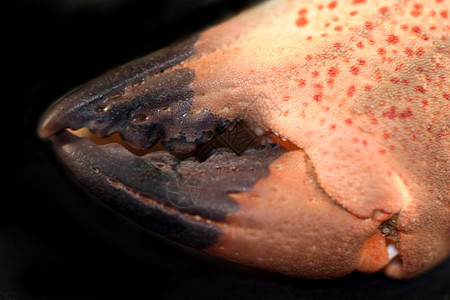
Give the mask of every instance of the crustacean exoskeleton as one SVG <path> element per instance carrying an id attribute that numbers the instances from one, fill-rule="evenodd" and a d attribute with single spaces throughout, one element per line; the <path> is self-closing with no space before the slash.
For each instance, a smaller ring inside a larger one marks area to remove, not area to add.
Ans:
<path id="1" fill-rule="evenodd" d="M 391 278 L 406 279 L 416 277 L 446 259 L 450 252 L 449 138 L 450 110 L 450 6 L 448 0 L 412 1 L 376 1 L 354 0 L 299 1 L 280 0 L 265 2 L 182 42 L 113 70 L 65 96 L 45 113 L 38 128 L 41 138 L 50 138 L 59 156 L 79 181 L 97 197 L 136 222 L 175 241 L 225 259 L 262 269 L 307 278 L 331 278 L 343 276 L 355 270 L 366 272 L 382 271 Z M 118 134 L 121 143 L 111 143 L 98 139 Z"/>

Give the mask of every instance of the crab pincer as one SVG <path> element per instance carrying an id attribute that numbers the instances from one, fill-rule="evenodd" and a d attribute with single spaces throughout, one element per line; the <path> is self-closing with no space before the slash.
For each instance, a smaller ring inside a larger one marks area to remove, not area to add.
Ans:
<path id="1" fill-rule="evenodd" d="M 180 243 L 228 260 L 266 270 L 306 278 L 334 278 L 344 276 L 356 270 L 369 273 L 381 271 L 391 278 L 407 279 L 419 276 L 447 258 L 450 253 L 450 138 L 450 21 L 448 0 L 411 2 L 342 0 L 336 1 L 302 1 L 277 0 L 265 2 L 226 21 L 157 52 L 110 71 L 63 97 L 49 108 L 38 125 L 41 138 L 50 138 L 60 159 L 74 175 L 94 196 L 143 226 Z"/>

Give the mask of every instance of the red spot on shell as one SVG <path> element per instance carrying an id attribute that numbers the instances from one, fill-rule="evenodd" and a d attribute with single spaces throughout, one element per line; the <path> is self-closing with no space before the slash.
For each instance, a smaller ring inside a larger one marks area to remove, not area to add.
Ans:
<path id="1" fill-rule="evenodd" d="M 350 16 L 354 16 L 358 14 L 358 12 L 356 11 L 352 11 L 348 14 L 350 14 Z"/>
<path id="2" fill-rule="evenodd" d="M 450 100 L 450 94 L 444 94 L 443 96 L 446 100 Z"/>
<path id="3" fill-rule="evenodd" d="M 298 83 L 299 87 L 304 87 L 306 84 L 306 80 L 301 80 L 303 79 L 299 80 L 299 85 Z"/>
<path id="4" fill-rule="evenodd" d="M 372 87 L 372 86 L 367 84 L 367 85 L 364 86 L 364 90 L 368 92 L 369 91 L 371 91 Z"/>
<path id="5" fill-rule="evenodd" d="M 307 21 L 306 17 L 301 17 L 296 21 L 296 25 L 299 27 L 302 27 L 308 24 L 308 19 Z"/>
<path id="6" fill-rule="evenodd" d="M 384 139 L 389 139 L 390 137 L 391 136 L 387 133 L 384 133 L 383 136 Z"/>
<path id="7" fill-rule="evenodd" d="M 403 67 L 405 65 L 402 63 L 400 64 L 398 64 L 395 69 L 396 72 L 400 71 Z"/>
<path id="8" fill-rule="evenodd" d="M 384 16 L 388 14 L 389 10 L 390 9 L 386 6 L 382 6 L 384 7 L 379 8 L 379 10 L 378 10 L 380 14 Z"/>
<path id="9" fill-rule="evenodd" d="M 398 77 L 393 77 L 393 79 L 392 77 L 390 81 L 395 84 L 399 83 L 399 81 L 400 81 Z"/>
<path id="10" fill-rule="evenodd" d="M 426 91 L 423 86 L 416 86 L 415 89 L 416 91 L 422 93 L 423 95 Z"/>
<path id="11" fill-rule="evenodd" d="M 350 68 L 350 72 L 354 75 L 358 75 L 360 72 L 359 68 L 355 66 L 353 66 Z"/>
<path id="12" fill-rule="evenodd" d="M 425 51 L 423 47 L 419 47 L 416 52 L 416 56 L 420 57 L 421 56 L 425 53 Z"/>
<path id="13" fill-rule="evenodd" d="M 392 107 L 387 111 L 382 114 L 383 117 L 387 117 L 391 119 L 394 119 L 396 116 L 396 109 L 398 109 L 394 106 L 390 106 Z"/>
<path id="14" fill-rule="evenodd" d="M 299 15 L 303 15 L 307 14 L 307 8 L 301 8 L 298 12 Z"/>
<path id="15" fill-rule="evenodd" d="M 342 44 L 338 42 L 333 44 L 334 48 L 338 49 L 342 47 Z"/>
<path id="16" fill-rule="evenodd" d="M 320 84 L 314 84 L 313 87 L 316 91 L 317 90 L 322 91 L 323 89 L 323 85 L 319 83 Z"/>
<path id="17" fill-rule="evenodd" d="M 448 19 L 448 11 L 446 10 L 444 10 L 440 12 L 441 17 L 445 19 Z"/>
<path id="18" fill-rule="evenodd" d="M 381 55 L 382 55 L 386 54 L 386 50 L 384 48 L 380 48 L 376 51 Z"/>
<path id="19" fill-rule="evenodd" d="M 319 72 L 317 71 L 313 71 L 312 73 L 312 77 L 317 78 L 319 76 Z"/>
<path id="20" fill-rule="evenodd" d="M 393 34 L 389 34 L 386 40 L 388 43 L 395 44 L 399 42 L 399 37 Z"/>
<path id="21" fill-rule="evenodd" d="M 335 67 L 331 67 L 328 71 L 328 75 L 331 77 L 336 77 L 339 72 L 339 70 Z"/>
<path id="22" fill-rule="evenodd" d="M 408 56 L 412 56 L 414 55 L 414 51 L 409 47 L 406 47 L 405 50 L 405 54 Z"/>
<path id="23" fill-rule="evenodd" d="M 423 8 L 422 4 L 418 3 L 416 3 L 415 5 L 414 3 L 414 8 L 417 10 L 422 10 Z"/>
<path id="24" fill-rule="evenodd" d="M 382 155 L 385 155 L 386 154 L 386 150 L 384 149 L 379 149 L 379 153 Z"/>
<path id="25" fill-rule="evenodd" d="M 321 101 L 323 96 L 322 93 L 317 93 L 319 94 L 315 94 L 313 97 L 314 101 L 318 102 Z"/>
<path id="26" fill-rule="evenodd" d="M 352 3 L 353 4 L 359 4 L 366 3 L 366 0 L 353 0 Z"/>
<path id="27" fill-rule="evenodd" d="M 336 128 L 336 124 L 331 124 L 330 127 L 331 130 L 335 130 Z"/>
<path id="28" fill-rule="evenodd" d="M 374 25 L 372 22 L 368 21 L 366 21 L 365 24 L 365 29 L 368 30 L 373 30 L 375 26 Z"/>
<path id="29" fill-rule="evenodd" d="M 351 125 L 353 124 L 353 120 L 349 118 L 350 119 L 346 119 L 345 121 L 345 124 L 350 125 Z"/>
<path id="30" fill-rule="evenodd" d="M 350 86 L 347 91 L 347 95 L 348 97 L 352 97 L 355 93 L 356 91 L 356 87 L 354 86 Z"/>
<path id="31" fill-rule="evenodd" d="M 410 108 L 406 108 L 403 112 L 399 113 L 399 117 L 402 118 L 406 118 L 412 116 L 413 114 Z"/>
<path id="32" fill-rule="evenodd" d="M 343 29 L 344 28 L 340 25 L 338 25 L 334 27 L 334 30 L 337 31 L 342 31 Z"/>
<path id="33" fill-rule="evenodd" d="M 417 34 L 421 33 L 421 28 L 419 26 L 415 26 L 411 28 L 411 31 L 417 33 Z"/>
<path id="34" fill-rule="evenodd" d="M 363 44 L 361 41 L 356 44 L 356 46 L 360 48 L 364 47 L 363 46 Z"/>
<path id="35" fill-rule="evenodd" d="M 419 15 L 420 17 L 421 12 L 416 10 L 414 10 L 410 12 L 411 16 L 415 17 L 416 19 Z"/>
<path id="36" fill-rule="evenodd" d="M 360 59 L 359 58 L 358 63 L 360 66 L 364 66 L 366 64 L 366 60 L 362 59 Z"/>
<path id="37" fill-rule="evenodd" d="M 328 8 L 331 9 L 333 9 L 337 7 L 338 3 L 337 1 L 332 1 L 328 4 Z"/>

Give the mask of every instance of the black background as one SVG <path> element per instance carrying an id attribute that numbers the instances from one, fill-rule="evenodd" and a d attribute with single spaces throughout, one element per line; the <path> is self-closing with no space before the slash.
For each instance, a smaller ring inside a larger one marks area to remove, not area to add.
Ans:
<path id="1" fill-rule="evenodd" d="M 0 17 L 2 61 L 1 97 L 3 129 L 3 171 L 4 175 L 0 213 L 0 299 L 243 299 L 450 299 L 450 260 L 417 280 L 403 282 L 393 281 L 380 274 L 353 274 L 341 279 L 329 281 L 309 281 L 266 273 L 199 255 L 140 230 L 87 197 L 58 166 L 49 143 L 39 140 L 36 134 L 36 126 L 40 115 L 50 103 L 71 89 L 115 66 L 158 49 L 188 34 L 198 31 L 238 11 L 251 2 L 234 0 L 173 0 L 169 1 L 113 0 L 67 0 L 29 1 L 14 0 L 0 2 Z"/>

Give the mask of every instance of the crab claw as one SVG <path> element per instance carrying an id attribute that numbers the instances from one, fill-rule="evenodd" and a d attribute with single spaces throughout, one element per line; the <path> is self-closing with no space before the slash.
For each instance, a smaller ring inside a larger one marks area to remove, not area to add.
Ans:
<path id="1" fill-rule="evenodd" d="M 393 278 L 406 279 L 420 275 L 448 257 L 450 253 L 449 143 L 450 51 L 449 23 L 444 2 L 382 4 L 363 1 L 334 1 L 322 4 L 312 1 L 302 3 L 280 0 L 265 3 L 177 44 L 113 70 L 65 96 L 43 115 L 38 131 L 41 138 L 50 138 L 60 159 L 91 193 L 137 223 L 183 244 L 232 261 L 267 270 L 307 278 L 336 278 L 356 270 L 370 273 L 380 271 Z M 119 143 L 99 142 L 99 138 L 111 136 L 120 135 Z M 89 134 L 80 133 L 79 128 L 88 128 Z"/>

